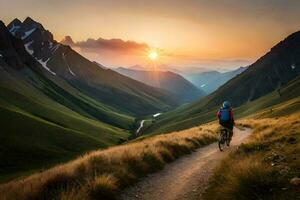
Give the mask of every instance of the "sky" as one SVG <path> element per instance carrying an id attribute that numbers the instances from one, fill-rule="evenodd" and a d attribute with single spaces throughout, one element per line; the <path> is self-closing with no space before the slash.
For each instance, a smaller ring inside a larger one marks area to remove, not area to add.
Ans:
<path id="1" fill-rule="evenodd" d="M 176 67 L 181 70 L 187 70 L 191 68 L 205 68 L 216 69 L 225 71 L 236 67 L 248 65 L 270 50 L 270 48 L 293 32 L 300 30 L 300 0 L 181 0 L 141 0 L 137 1 L 131 0 L 66 0 L 62 1 L 54 0 L 0 0 L 0 8 L 1 18 L 6 24 L 15 18 L 22 20 L 29 16 L 43 24 L 45 28 L 52 32 L 57 41 L 63 40 L 65 36 L 71 36 L 73 48 L 90 59 L 110 67 L 137 65 L 149 65 L 152 61 L 148 58 L 149 51 L 157 51 L 158 57 L 155 62 Z"/>

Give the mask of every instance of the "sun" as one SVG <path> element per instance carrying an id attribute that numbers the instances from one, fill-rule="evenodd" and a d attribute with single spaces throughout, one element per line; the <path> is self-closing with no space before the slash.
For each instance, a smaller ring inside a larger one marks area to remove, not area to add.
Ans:
<path id="1" fill-rule="evenodd" d="M 148 57 L 152 60 L 157 60 L 158 56 L 158 53 L 155 51 L 150 51 L 148 55 Z"/>

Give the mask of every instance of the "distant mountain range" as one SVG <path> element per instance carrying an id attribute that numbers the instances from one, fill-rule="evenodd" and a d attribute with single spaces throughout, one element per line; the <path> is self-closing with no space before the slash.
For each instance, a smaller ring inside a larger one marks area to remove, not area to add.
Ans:
<path id="1" fill-rule="evenodd" d="M 224 100 L 229 100 L 232 104 L 234 108 L 247 104 L 274 91 L 278 90 L 278 94 L 280 97 L 280 90 L 293 80 L 299 77 L 300 73 L 300 30 L 290 35 L 285 39 L 276 45 L 267 53 L 250 66 L 244 71 L 227 82 L 211 94 L 198 101 L 196 101 L 184 107 L 179 108 L 163 115 L 156 122 L 152 127 L 159 127 L 160 130 L 154 130 L 157 132 L 167 132 L 186 128 L 215 119 L 215 113 Z M 300 94 L 296 93 L 293 95 L 296 96 Z M 151 133 L 151 128 L 149 130 Z"/>
<path id="2" fill-rule="evenodd" d="M 151 71 L 159 69 L 160 71 L 167 72 L 172 72 L 177 74 L 181 76 L 190 82 L 207 95 L 213 92 L 228 81 L 233 78 L 247 69 L 247 67 L 241 67 L 237 69 L 226 72 L 221 72 L 209 69 L 210 68 L 193 67 L 189 67 L 187 70 L 183 71 L 178 70 L 178 67 L 171 66 L 163 64 L 162 64 L 153 69 L 140 65 L 136 65 L 129 67 L 124 68 L 127 69 L 132 70 L 147 71 Z M 121 69 L 125 67 L 123 67 L 118 68 Z"/>
<path id="3" fill-rule="evenodd" d="M 178 100 L 183 103 L 187 103 L 205 96 L 205 93 L 196 87 L 190 82 L 180 75 L 173 72 L 167 71 L 151 71 L 132 69 L 124 68 L 120 67 L 120 68 L 115 69 L 115 71 L 120 72 L 119 73 L 139 81 L 154 87 L 160 88 L 168 91 L 175 95 Z"/>
<path id="4" fill-rule="evenodd" d="M 203 90 L 206 94 L 209 94 L 213 92 L 228 81 L 233 78 L 247 69 L 247 67 L 241 67 L 237 69 L 227 72 L 222 73 L 217 71 L 207 71 L 199 73 L 190 73 L 183 76 L 199 88 Z"/>
<path id="5" fill-rule="evenodd" d="M 210 71 L 210 68 L 200 67 L 191 67 L 185 66 L 183 70 L 180 70 L 180 67 L 176 66 L 169 65 L 165 64 L 159 64 L 159 65 L 155 67 L 161 71 L 168 71 L 176 73 L 182 75 L 182 76 L 188 74 L 194 74 L 194 73 L 198 74 L 204 72 Z M 140 65 L 136 64 L 138 65 L 135 65 L 127 67 L 126 68 L 135 70 L 150 71 L 155 70 L 150 68 L 152 67 Z"/>
<path id="6" fill-rule="evenodd" d="M 249 101 L 252 101 L 286 84 L 293 79 L 300 75 L 300 31 L 292 34 L 276 45 L 267 53 L 250 66 L 245 71 L 229 81 L 210 96 L 208 97 L 209 101 L 207 105 L 208 107 L 219 105 L 222 101 L 224 99 L 230 100 L 234 106 L 238 106 Z"/>

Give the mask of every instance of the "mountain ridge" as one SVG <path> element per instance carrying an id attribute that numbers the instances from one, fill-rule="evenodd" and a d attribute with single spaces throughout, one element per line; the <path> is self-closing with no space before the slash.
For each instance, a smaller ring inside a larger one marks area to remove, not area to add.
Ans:
<path id="1" fill-rule="evenodd" d="M 300 76 L 300 30 L 290 35 L 278 43 L 268 52 L 251 65 L 243 72 L 232 79 L 223 85 L 216 91 L 200 100 L 185 106 L 183 106 L 162 115 L 153 125 L 148 132 L 157 132 L 154 127 L 158 127 L 165 132 L 186 128 L 215 119 L 215 111 L 221 106 L 223 101 L 228 100 L 232 103 L 233 107 L 236 108 L 243 105 L 248 104 L 261 97 L 284 86 L 294 79 Z"/>
<path id="2" fill-rule="evenodd" d="M 160 70 L 153 71 L 137 70 L 119 67 L 119 68 L 115 69 L 117 72 L 129 77 L 147 84 L 151 86 L 160 88 L 166 90 L 167 90 L 175 95 L 177 99 L 181 99 L 182 104 L 183 103 L 187 103 L 192 101 L 196 99 L 199 99 L 205 96 L 204 92 L 197 88 L 190 82 L 187 80 L 182 76 L 173 72 L 167 71 L 158 71 Z"/>
<path id="3" fill-rule="evenodd" d="M 45 29 L 40 23 L 36 22 L 30 18 L 26 18 L 23 23 L 26 23 L 15 30 L 14 31 L 15 36 L 23 40 L 27 51 L 46 69 L 54 76 L 58 76 L 68 81 L 73 86 L 90 96 L 107 105 L 115 107 L 119 110 L 126 113 L 128 112 L 133 115 L 145 115 L 161 111 L 169 108 L 178 104 L 173 99 L 172 95 L 165 92 L 136 81 L 124 76 L 121 76 L 117 73 L 111 70 L 101 68 L 97 65 L 86 59 L 71 48 L 55 41 L 51 33 Z M 123 96 L 129 98 L 132 103 L 130 104 L 124 104 Z M 11 30 L 14 25 L 12 21 L 7 27 Z M 113 95 L 120 98 L 113 98 L 113 101 L 108 97 Z M 141 104 L 145 104 L 148 109 L 140 109 L 145 106 Z M 26 33 L 31 30 L 33 30 L 30 34 Z M 114 94 L 109 91 L 114 90 Z"/>
<path id="4" fill-rule="evenodd" d="M 220 72 L 215 70 L 209 71 L 193 74 L 188 74 L 184 75 L 184 77 L 195 85 L 203 90 L 208 94 L 212 93 L 213 92 L 228 81 L 233 78 L 247 69 L 247 67 L 239 67 L 239 68 L 226 72 Z"/>

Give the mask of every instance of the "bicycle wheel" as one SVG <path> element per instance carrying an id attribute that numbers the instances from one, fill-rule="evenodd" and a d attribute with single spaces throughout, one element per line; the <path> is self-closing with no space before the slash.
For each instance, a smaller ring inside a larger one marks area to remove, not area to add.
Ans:
<path id="1" fill-rule="evenodd" d="M 229 148 L 230 142 L 230 136 L 229 135 L 230 133 L 227 129 L 226 138 L 226 144 Z"/>
<path id="2" fill-rule="evenodd" d="M 224 151 L 222 150 L 224 149 L 226 144 L 225 145 L 226 141 L 226 130 L 221 130 L 218 142 L 218 146 L 220 151 Z"/>

